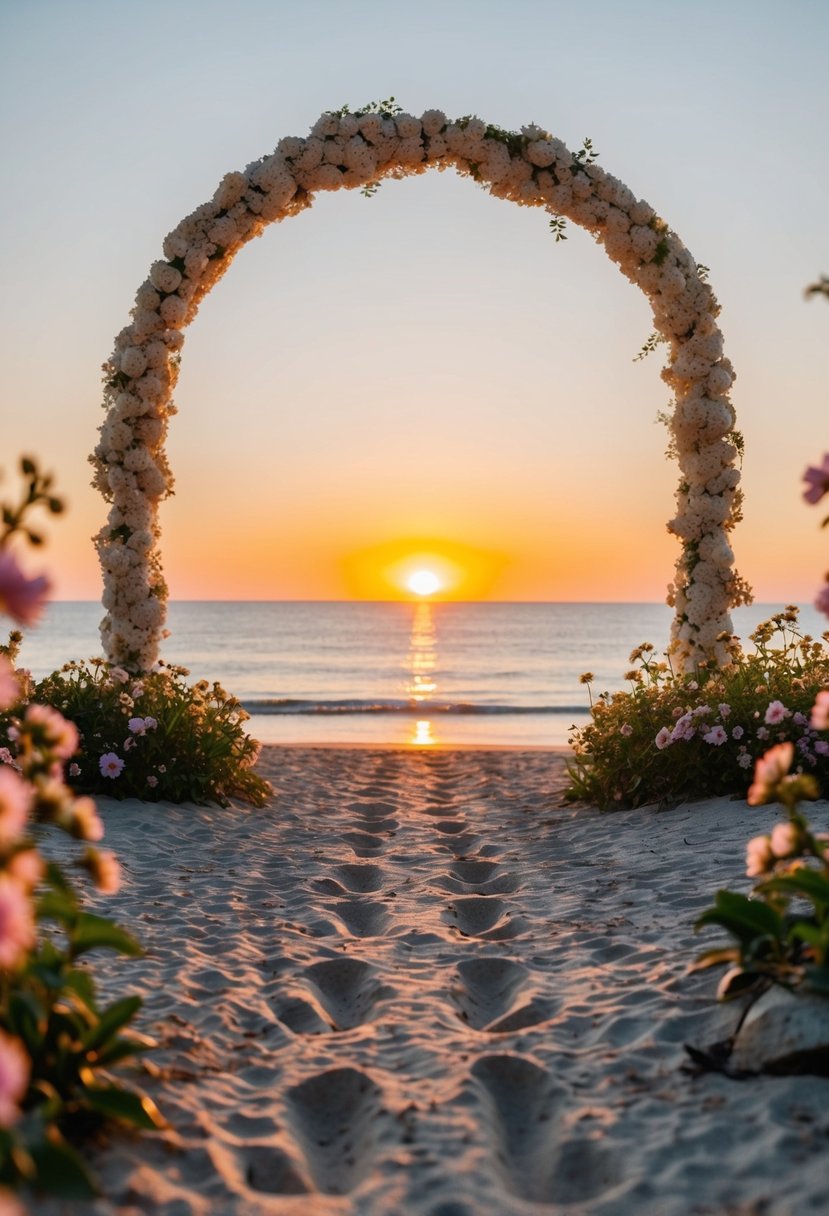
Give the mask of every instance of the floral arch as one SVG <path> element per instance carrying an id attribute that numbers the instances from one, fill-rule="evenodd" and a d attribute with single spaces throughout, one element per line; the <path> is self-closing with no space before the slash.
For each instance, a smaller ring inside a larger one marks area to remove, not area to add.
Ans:
<path id="1" fill-rule="evenodd" d="M 223 178 L 212 198 L 181 221 L 163 242 L 163 254 L 136 293 L 131 323 L 120 332 L 104 369 L 106 416 L 93 457 L 94 483 L 111 506 L 107 522 L 95 538 L 104 577 L 102 638 L 107 658 L 134 671 L 147 670 L 155 663 L 166 617 L 167 590 L 161 567 L 158 504 L 172 492 L 173 481 L 164 446 L 186 328 L 196 316 L 200 302 L 227 270 L 239 249 L 270 225 L 309 208 L 317 191 L 358 188 L 370 194 L 381 180 L 452 168 L 485 186 L 495 197 L 548 210 L 556 239 L 561 237 L 565 218 L 590 231 L 627 278 L 643 291 L 651 304 L 656 332 L 649 344 L 666 342 L 670 355 L 661 376 L 674 392 L 670 446 L 681 467 L 675 514 L 666 526 L 682 543 L 667 601 L 675 610 L 671 647 L 678 662 L 688 669 L 704 659 L 727 664 L 731 634 L 730 607 L 749 600 L 749 590 L 735 572 L 728 533 L 740 516 L 739 436 L 728 395 L 734 376 L 716 319 L 720 308 L 700 266 L 652 207 L 597 164 L 588 142 L 578 154 L 535 125 L 510 133 L 472 116 L 453 121 L 435 109 L 415 118 L 386 101 L 360 110 L 323 113 L 306 138 L 284 137 L 271 154 Z"/>

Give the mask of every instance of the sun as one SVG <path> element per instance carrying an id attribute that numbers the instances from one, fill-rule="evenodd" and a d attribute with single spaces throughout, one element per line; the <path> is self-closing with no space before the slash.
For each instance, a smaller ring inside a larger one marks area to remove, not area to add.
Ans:
<path id="1" fill-rule="evenodd" d="M 440 589 L 442 585 L 440 578 L 432 570 L 424 569 L 418 569 L 407 578 L 406 583 L 409 590 L 420 596 L 430 596 Z"/>

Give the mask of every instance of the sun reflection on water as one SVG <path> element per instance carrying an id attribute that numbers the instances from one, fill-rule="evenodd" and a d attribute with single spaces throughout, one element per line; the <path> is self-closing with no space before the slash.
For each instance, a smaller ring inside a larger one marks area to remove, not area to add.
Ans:
<path id="1" fill-rule="evenodd" d="M 437 661 L 437 642 L 436 629 L 432 605 L 424 601 L 415 605 L 409 651 L 407 658 L 405 692 L 410 701 L 419 708 L 428 708 L 429 701 L 433 700 L 438 690 L 436 675 Z M 419 719 L 413 725 L 409 742 L 413 745 L 424 746 L 434 745 L 438 741 L 433 733 L 431 720 Z"/>

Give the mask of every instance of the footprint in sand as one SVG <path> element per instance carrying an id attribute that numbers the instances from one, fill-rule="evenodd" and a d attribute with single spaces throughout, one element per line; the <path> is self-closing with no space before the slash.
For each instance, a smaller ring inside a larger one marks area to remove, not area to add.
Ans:
<path id="1" fill-rule="evenodd" d="M 364 961 L 348 958 L 336 958 L 306 967 L 300 978 L 307 990 L 307 995 L 298 996 L 283 1004 L 276 1016 L 295 1033 L 314 1034 L 350 1030 L 373 1020 L 377 1015 L 377 1006 L 386 997 L 394 994 L 394 990 L 379 981 L 374 967 Z"/>
<path id="2" fill-rule="evenodd" d="M 485 957 L 463 961 L 457 965 L 460 985 L 453 993 L 459 1008 L 459 1015 L 473 1029 L 490 1033 L 507 1033 L 521 1030 L 548 1020 L 554 1011 L 553 1003 L 536 999 L 520 1004 L 519 993 L 529 984 L 529 975 L 525 966 L 507 959 Z"/>
<path id="3" fill-rule="evenodd" d="M 575 1204 L 593 1200 L 624 1183 L 624 1162 L 599 1140 L 567 1137 L 559 1125 L 558 1115 L 566 1095 L 543 1068 L 520 1056 L 494 1055 L 481 1058 L 472 1066 L 471 1074 L 486 1111 L 483 1122 L 489 1125 L 496 1150 L 493 1162 L 504 1186 L 518 1198 L 546 1204 Z"/>
<path id="4" fill-rule="evenodd" d="M 328 909 L 336 915 L 351 936 L 359 938 L 375 937 L 382 935 L 392 919 L 386 908 L 382 905 L 371 901 L 354 898 L 339 901 L 330 905 Z"/>
<path id="5" fill-rule="evenodd" d="M 457 898 L 444 914 L 444 919 L 464 936 L 494 941 L 507 940 L 519 935 L 524 929 L 524 922 L 518 918 L 510 918 L 503 900 L 495 896 L 467 896 Z"/>
<path id="6" fill-rule="evenodd" d="M 379 1087 L 367 1074 L 352 1068 L 341 1068 L 322 1073 L 288 1090 L 285 1100 L 287 1126 L 304 1156 L 307 1169 L 315 1187 L 326 1195 L 346 1194 L 357 1186 L 368 1173 L 387 1120 Z"/>

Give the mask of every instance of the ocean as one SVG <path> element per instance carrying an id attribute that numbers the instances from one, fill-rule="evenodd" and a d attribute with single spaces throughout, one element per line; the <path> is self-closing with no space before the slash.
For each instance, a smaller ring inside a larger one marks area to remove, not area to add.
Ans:
<path id="1" fill-rule="evenodd" d="M 359 743 L 565 746 L 570 727 L 589 722 L 588 690 L 578 679 L 587 670 L 594 673 L 593 693 L 623 688 L 631 649 L 648 640 L 660 650 L 667 644 L 672 614 L 664 604 L 529 603 L 203 602 L 178 601 L 169 604 L 169 638 L 162 647 L 164 660 L 187 667 L 193 679 L 215 680 L 240 700 L 251 715 L 248 731 L 264 743 Z M 71 659 L 101 654 L 97 628 L 103 612 L 98 602 L 54 602 L 25 639 L 20 661 L 39 678 Z M 781 604 L 743 607 L 734 614 L 735 630 L 743 638 Z M 802 627 L 817 636 L 827 621 L 810 607 L 802 609 Z"/>

